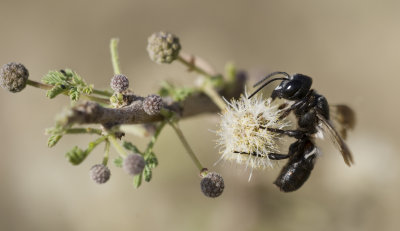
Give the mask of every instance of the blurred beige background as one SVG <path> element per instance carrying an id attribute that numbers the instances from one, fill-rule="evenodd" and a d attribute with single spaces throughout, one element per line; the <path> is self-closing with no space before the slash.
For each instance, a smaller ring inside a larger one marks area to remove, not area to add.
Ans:
<path id="1" fill-rule="evenodd" d="M 332 103 L 347 103 L 357 111 L 358 123 L 355 131 L 349 135 L 348 143 L 355 156 L 356 166 L 347 168 L 339 154 L 328 142 L 321 142 L 324 155 L 319 160 L 309 181 L 297 193 L 283 194 L 272 184 L 280 169 L 258 172 L 247 183 L 248 173 L 239 166 L 227 163 L 211 167 L 219 157 L 213 141 L 215 137 L 209 130 L 215 129 L 218 116 L 202 116 L 182 122 L 182 128 L 204 164 L 223 174 L 227 186 L 221 198 L 211 199 L 204 197 L 200 191 L 198 173 L 169 127 L 161 136 L 156 148 L 160 163 L 150 184 L 145 184 L 137 191 L 131 186 L 131 179 L 111 164 L 112 178 L 106 185 L 96 185 L 88 178 L 88 169 L 103 158 L 101 146 L 79 167 L 72 166 L 64 159 L 64 153 L 76 144 L 83 146 L 94 138 L 89 136 L 64 137 L 54 149 L 47 148 L 44 129 L 53 125 L 55 116 L 69 101 L 62 97 L 51 101 L 46 98 L 44 92 L 30 87 L 17 95 L 0 90 L 0 144 L 1 150 L 0 173 L 0 230 L 181 230 L 398 230 L 400 209 L 399 130 L 400 111 L 398 102 L 400 47 L 400 2 L 376 0 L 302 1 L 77 1 L 18 1 L 0 0 L 0 64 L 16 61 L 24 63 L 29 68 L 30 78 L 38 80 L 49 70 L 70 67 L 99 88 L 108 86 L 112 71 L 108 47 L 110 38 L 119 36 L 122 71 L 130 78 L 134 91 L 143 95 L 155 92 L 160 80 L 168 79 L 180 84 L 191 84 L 196 76 L 186 73 L 182 64 L 156 65 L 149 60 L 145 49 L 147 37 L 153 32 L 165 29 L 179 35 L 184 50 L 198 55 L 208 60 L 221 72 L 226 61 L 234 61 L 238 67 L 249 71 L 254 80 L 271 71 L 279 70 L 308 74 L 314 78 L 314 87 Z M 143 147 L 147 140 L 129 137 L 134 142 Z"/>

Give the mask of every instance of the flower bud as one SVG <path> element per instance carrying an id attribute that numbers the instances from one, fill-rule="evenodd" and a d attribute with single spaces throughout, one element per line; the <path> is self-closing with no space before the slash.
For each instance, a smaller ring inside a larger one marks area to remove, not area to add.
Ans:
<path id="1" fill-rule="evenodd" d="M 119 75 L 114 75 L 111 81 L 110 85 L 112 89 L 116 92 L 120 93 L 128 89 L 129 87 L 129 82 L 128 78 L 124 75 L 118 74 Z"/>
<path id="2" fill-rule="evenodd" d="M 214 198 L 220 196 L 222 193 L 224 189 L 224 181 L 221 175 L 215 172 L 209 172 L 201 181 L 201 189 L 204 195 L 208 197 Z"/>
<path id="3" fill-rule="evenodd" d="M 149 115 L 155 115 L 159 113 L 164 105 L 161 97 L 157 95 L 150 95 L 146 97 L 143 102 L 143 108 L 145 112 Z"/>
<path id="4" fill-rule="evenodd" d="M 90 169 L 90 173 L 89 173 L 92 180 L 96 182 L 97 184 L 101 184 L 106 183 L 109 179 L 111 175 L 111 173 L 108 167 L 102 164 L 96 164 Z"/>
<path id="5" fill-rule="evenodd" d="M 19 92 L 25 88 L 27 80 L 28 80 L 29 73 L 28 71 L 23 64 L 11 62 L 7 64 L 3 65 L 0 71 L 0 86 L 14 93 Z"/>
<path id="6" fill-rule="evenodd" d="M 165 32 L 159 32 L 151 35 L 148 39 L 148 43 L 147 50 L 149 54 L 151 60 L 159 64 L 164 63 L 170 63 L 178 58 L 179 53 L 181 46 L 179 42 L 179 38 L 173 34 Z"/>
<path id="7" fill-rule="evenodd" d="M 123 168 L 127 174 L 134 175 L 140 174 L 143 170 L 146 164 L 146 163 L 143 157 L 139 154 L 133 153 L 135 154 L 129 154 L 124 160 L 123 164 Z"/>

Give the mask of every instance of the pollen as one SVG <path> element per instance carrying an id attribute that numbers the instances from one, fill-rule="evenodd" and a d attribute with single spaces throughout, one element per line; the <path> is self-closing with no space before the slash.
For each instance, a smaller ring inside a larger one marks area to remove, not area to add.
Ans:
<path id="1" fill-rule="evenodd" d="M 271 161 L 268 157 L 268 153 L 275 153 L 279 152 L 279 147 L 278 142 L 280 138 L 279 134 L 270 131 L 266 128 L 273 128 L 282 129 L 290 125 L 288 120 L 284 119 L 279 119 L 281 112 L 276 105 L 272 105 L 271 98 L 265 99 L 260 94 L 248 99 L 247 92 L 236 100 L 234 99 L 227 103 L 227 108 L 221 113 L 221 119 L 216 132 L 217 136 L 217 144 L 221 156 L 221 160 L 233 161 L 252 169 L 264 169 L 268 167 L 273 167 L 275 162 Z"/>

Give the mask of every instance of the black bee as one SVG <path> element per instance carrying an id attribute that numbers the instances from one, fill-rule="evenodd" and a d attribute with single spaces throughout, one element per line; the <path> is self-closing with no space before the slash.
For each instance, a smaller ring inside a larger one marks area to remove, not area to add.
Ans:
<path id="1" fill-rule="evenodd" d="M 268 157 L 273 160 L 288 159 L 288 161 L 281 171 L 274 184 L 278 186 L 282 192 L 291 192 L 297 190 L 305 183 L 314 167 L 319 151 L 314 142 L 313 138 L 320 129 L 327 135 L 328 135 L 340 151 L 343 157 L 345 163 L 349 166 L 354 163 L 352 155 L 348 147 L 339 134 L 334 128 L 330 119 L 330 107 L 325 97 L 321 95 L 317 94 L 315 90 L 311 89 L 312 81 L 311 77 L 301 74 L 290 75 L 285 72 L 275 72 L 270 74 L 254 85 L 254 87 L 263 84 L 248 97 L 249 99 L 270 83 L 278 80 L 282 81 L 274 90 L 271 95 L 272 100 L 279 98 L 294 102 L 289 106 L 283 106 L 283 111 L 279 118 L 282 119 L 286 117 L 293 111 L 297 119 L 298 128 L 295 130 L 286 130 L 271 128 L 265 128 L 270 131 L 279 133 L 293 137 L 298 140 L 290 145 L 288 154 L 269 153 Z M 335 107 L 337 120 L 343 125 L 340 131 L 344 138 L 346 135 L 346 129 L 350 129 L 354 127 L 355 120 L 354 112 L 348 107 L 344 105 L 339 105 Z M 271 77 L 277 75 L 284 76 L 270 79 Z"/>

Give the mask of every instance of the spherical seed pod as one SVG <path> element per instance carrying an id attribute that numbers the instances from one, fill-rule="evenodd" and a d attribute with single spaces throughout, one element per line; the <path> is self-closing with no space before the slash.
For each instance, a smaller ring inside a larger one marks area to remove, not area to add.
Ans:
<path id="1" fill-rule="evenodd" d="M 13 93 L 19 92 L 23 90 L 25 87 L 29 76 L 29 72 L 28 71 L 24 65 L 20 63 L 10 62 L 12 63 L 4 64 L 2 67 L 0 71 L 0 86 L 8 90 Z"/>
<path id="2" fill-rule="evenodd" d="M 201 181 L 201 189 L 204 195 L 208 197 L 214 198 L 220 196 L 222 193 L 224 189 L 224 181 L 221 175 L 215 172 L 209 172 Z"/>
<path id="3" fill-rule="evenodd" d="M 141 155 L 134 153 L 135 154 L 130 154 L 124 159 L 123 164 L 123 168 L 127 174 L 134 175 L 140 174 L 143 170 L 146 164 L 145 160 L 144 159 Z"/>
<path id="4" fill-rule="evenodd" d="M 119 75 L 115 75 L 112 77 L 110 85 L 113 90 L 120 93 L 128 89 L 129 87 L 129 82 L 128 78 L 124 75 L 118 74 Z"/>
<path id="5" fill-rule="evenodd" d="M 178 58 L 179 52 L 181 48 L 180 42 L 178 37 L 173 34 L 166 32 L 158 32 L 152 34 L 148 39 L 148 43 L 147 50 L 149 54 L 151 60 L 159 64 L 164 63 L 170 63 Z"/>
<path id="6" fill-rule="evenodd" d="M 143 102 L 143 108 L 145 112 L 149 115 L 155 115 L 159 113 L 164 105 L 164 104 L 161 97 L 158 95 L 150 95 L 146 97 Z"/>
<path id="7" fill-rule="evenodd" d="M 90 169 L 90 173 L 89 173 L 92 180 L 98 184 L 101 184 L 106 183 L 109 179 L 111 175 L 111 173 L 108 167 L 102 164 L 96 164 Z"/>

